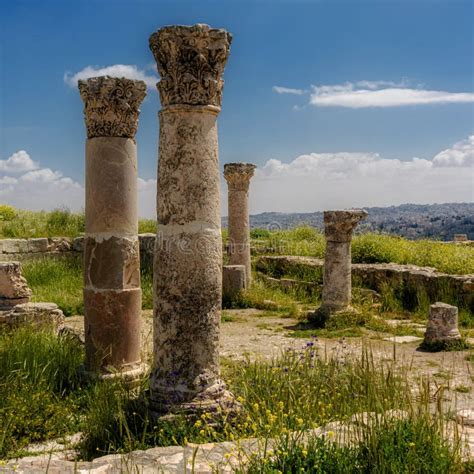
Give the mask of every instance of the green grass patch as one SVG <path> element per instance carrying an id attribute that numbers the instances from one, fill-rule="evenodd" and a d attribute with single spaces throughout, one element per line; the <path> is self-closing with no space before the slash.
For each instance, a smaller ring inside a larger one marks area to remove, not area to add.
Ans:
<path id="1" fill-rule="evenodd" d="M 12 206 L 0 205 L 0 238 L 26 238 L 49 237 L 76 237 L 84 233 L 85 229 L 85 217 L 84 213 L 73 213 L 66 209 L 57 209 L 50 212 L 42 211 L 31 211 L 16 209 Z M 139 233 L 156 233 L 157 227 L 156 220 L 148 219 L 139 219 Z"/>
<path id="2" fill-rule="evenodd" d="M 47 257 L 27 260 L 22 263 L 23 273 L 33 293 L 32 301 L 43 302 L 51 302 L 56 303 L 66 316 L 70 315 L 83 314 L 84 310 L 83 303 L 83 260 L 81 256 L 75 256 L 64 258 L 55 258 Z M 150 272 L 145 270 L 141 274 L 142 297 L 142 305 L 143 309 L 152 309 L 153 305 L 152 288 L 152 284 L 153 278 Z"/>
<path id="3" fill-rule="evenodd" d="M 365 233 L 354 236 L 352 243 L 352 258 L 354 263 L 387 263 L 410 264 L 433 267 L 442 272 L 450 274 L 465 274 L 474 273 L 474 247 L 458 245 L 430 240 L 419 240 L 413 241 L 397 236 L 373 233 Z M 258 252 L 279 255 L 291 255 L 324 258 L 325 246 L 325 240 L 323 234 L 314 228 L 302 226 L 289 230 L 277 231 L 261 234 L 253 238 L 252 244 Z"/>
<path id="4" fill-rule="evenodd" d="M 440 431 L 438 422 L 426 415 L 406 420 L 384 421 L 367 430 L 363 430 L 359 435 L 359 439 L 351 444 L 342 445 L 334 442 L 331 436 L 311 437 L 306 442 L 294 437 L 282 437 L 276 446 L 262 455 L 255 456 L 246 470 L 249 474 L 282 473 L 290 472 L 351 474 L 382 473 L 393 474 L 417 472 L 439 474 L 468 472 L 463 464 L 458 450 L 450 445 Z"/>
<path id="5" fill-rule="evenodd" d="M 0 338 L 0 458 L 12 456 L 30 443 L 56 438 L 79 431 L 81 424 L 81 412 L 84 408 L 88 388 L 82 385 L 79 368 L 83 362 L 83 347 L 74 339 L 66 336 L 60 337 L 53 335 L 51 331 L 38 331 L 37 329 L 23 328 L 10 333 L 1 333 Z"/>

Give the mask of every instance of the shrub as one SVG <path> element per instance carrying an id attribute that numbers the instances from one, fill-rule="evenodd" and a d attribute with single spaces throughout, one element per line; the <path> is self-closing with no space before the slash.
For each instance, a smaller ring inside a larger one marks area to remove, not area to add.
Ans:
<path id="1" fill-rule="evenodd" d="M 0 203 L 0 221 L 10 221 L 12 220 L 16 217 L 17 213 L 16 209 L 12 206 L 8 205 L 1 205 Z"/>

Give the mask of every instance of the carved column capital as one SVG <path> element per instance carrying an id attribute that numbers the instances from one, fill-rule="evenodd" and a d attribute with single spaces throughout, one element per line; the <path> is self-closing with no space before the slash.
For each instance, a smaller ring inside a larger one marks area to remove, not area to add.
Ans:
<path id="1" fill-rule="evenodd" d="M 227 182 L 230 189 L 235 190 L 243 190 L 247 191 L 249 187 L 250 180 L 254 174 L 255 168 L 256 170 L 256 165 L 248 163 L 229 163 L 224 165 L 224 176 Z"/>
<path id="2" fill-rule="evenodd" d="M 345 211 L 324 211 L 324 220 L 325 236 L 327 241 L 338 242 L 351 242 L 353 231 L 359 222 L 367 217 L 368 215 L 367 211 L 363 210 L 349 210 Z"/>
<path id="3" fill-rule="evenodd" d="M 220 107 L 222 99 L 223 81 L 222 76 L 229 53 L 232 35 L 223 29 L 215 29 L 203 24 L 197 24 L 193 26 L 169 26 L 162 28 L 150 36 L 149 42 L 150 48 L 155 58 L 161 78 L 157 85 L 162 106 L 177 105 L 210 105 Z"/>
<path id="4" fill-rule="evenodd" d="M 101 137 L 115 137 L 134 138 L 138 127 L 139 107 L 146 94 L 146 85 L 143 81 L 105 76 L 92 78 L 78 81 L 78 86 L 84 105 L 84 115 L 88 138 Z"/>

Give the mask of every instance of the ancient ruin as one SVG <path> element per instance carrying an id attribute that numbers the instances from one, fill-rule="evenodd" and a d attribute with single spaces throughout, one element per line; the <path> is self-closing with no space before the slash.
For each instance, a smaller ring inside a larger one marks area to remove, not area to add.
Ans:
<path id="1" fill-rule="evenodd" d="M 173 26 L 163 28 L 150 36 L 150 47 L 156 60 L 161 79 L 158 85 L 162 108 L 159 114 L 160 126 L 157 205 L 158 227 L 154 266 L 154 363 L 151 379 L 151 396 L 156 411 L 167 411 L 172 407 L 177 410 L 204 410 L 211 411 L 233 400 L 220 376 L 219 363 L 219 340 L 222 286 L 222 253 L 220 207 L 220 187 L 216 120 L 221 108 L 223 82 L 222 75 L 229 54 L 231 35 L 224 30 L 199 24 L 191 27 Z"/>
<path id="2" fill-rule="evenodd" d="M 21 272 L 21 264 L 18 262 L 0 262 L 0 310 L 8 310 L 19 304 L 28 303 L 31 295 L 31 291 L 26 281 Z"/>
<path id="3" fill-rule="evenodd" d="M 223 296 L 224 300 L 230 301 L 237 297 L 246 287 L 246 269 L 244 265 L 223 265 Z"/>
<path id="4" fill-rule="evenodd" d="M 84 297 L 86 353 L 87 367 L 93 371 L 99 371 L 103 374 L 118 373 L 137 374 L 141 373 L 140 356 L 141 297 L 138 234 L 137 182 L 137 152 L 135 139 L 138 123 L 139 107 L 146 94 L 145 82 L 105 76 L 79 81 L 79 90 L 85 105 L 84 112 L 87 131 L 86 154 L 86 203 L 85 207 L 86 223 L 84 246 Z"/>
<path id="5" fill-rule="evenodd" d="M 231 265 L 244 265 L 246 272 L 246 285 L 249 286 L 251 281 L 250 229 L 249 222 L 248 197 L 250 180 L 254 173 L 256 166 L 248 163 L 229 163 L 224 165 L 224 175 L 228 185 L 228 227 L 229 231 L 228 242 L 228 252 Z"/>
<path id="6" fill-rule="evenodd" d="M 322 313 L 327 315 L 339 311 L 345 311 L 350 310 L 352 284 L 351 283 L 351 243 L 353 231 L 360 220 L 365 219 L 368 215 L 366 211 L 362 210 L 350 210 L 346 211 L 324 211 L 324 227 L 327 248 L 325 253 L 322 298 L 322 304 L 319 310 Z"/>
<path id="7" fill-rule="evenodd" d="M 458 328 L 458 308 L 455 306 L 440 302 L 430 305 L 428 324 L 424 337 L 423 346 L 428 348 L 438 345 L 447 345 L 461 341 L 461 335 Z"/>

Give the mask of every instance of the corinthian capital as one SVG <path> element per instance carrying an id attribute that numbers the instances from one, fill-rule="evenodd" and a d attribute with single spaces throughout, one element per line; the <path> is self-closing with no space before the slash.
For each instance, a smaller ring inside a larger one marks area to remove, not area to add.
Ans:
<path id="1" fill-rule="evenodd" d="M 355 210 L 328 211 L 324 211 L 324 224 L 326 240 L 336 242 L 347 242 L 351 241 L 353 231 L 359 222 L 367 217 L 368 213 L 364 210 L 357 209 Z"/>
<path id="2" fill-rule="evenodd" d="M 254 172 L 256 165 L 248 163 L 229 163 L 224 165 L 224 176 L 227 182 L 230 189 L 235 190 L 243 190 L 247 191 L 249 187 L 250 180 L 254 174 Z"/>
<path id="3" fill-rule="evenodd" d="M 84 104 L 84 115 L 88 138 L 101 137 L 117 137 L 134 138 L 138 127 L 139 107 L 146 94 L 146 85 L 143 81 L 105 76 L 92 78 L 78 81 L 78 87 Z"/>
<path id="4" fill-rule="evenodd" d="M 149 40 L 150 48 L 155 58 L 161 78 L 157 85 L 160 95 L 161 103 L 163 107 L 176 104 L 221 106 L 223 83 L 222 75 L 229 53 L 232 35 L 223 29 L 214 29 L 202 24 L 197 24 L 193 26 L 168 26 L 161 29 L 151 35 Z"/>

